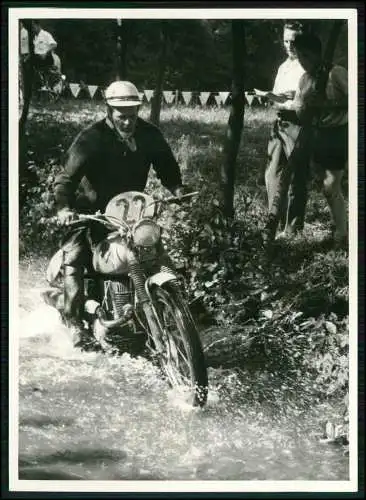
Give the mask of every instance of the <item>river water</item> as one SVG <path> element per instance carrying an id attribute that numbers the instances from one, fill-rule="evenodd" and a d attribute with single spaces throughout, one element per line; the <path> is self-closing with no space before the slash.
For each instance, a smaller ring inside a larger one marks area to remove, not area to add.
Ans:
<path id="1" fill-rule="evenodd" d="M 174 393 L 161 378 L 156 368 L 144 359 L 133 359 L 126 355 L 116 357 L 95 353 L 81 353 L 73 349 L 66 332 L 49 308 L 23 314 L 20 330 L 19 356 L 19 467 L 20 479 L 68 479 L 109 481 L 134 480 L 256 481 L 269 480 L 334 481 L 349 480 L 348 459 L 338 447 L 320 442 L 321 426 L 328 408 L 319 405 L 299 406 L 293 401 L 289 404 L 277 398 L 266 402 L 255 402 L 255 397 L 248 398 L 249 391 L 255 394 L 255 386 L 249 388 L 234 370 L 209 369 L 210 392 L 207 406 L 203 409 L 193 409 L 187 406 L 180 394 Z"/>

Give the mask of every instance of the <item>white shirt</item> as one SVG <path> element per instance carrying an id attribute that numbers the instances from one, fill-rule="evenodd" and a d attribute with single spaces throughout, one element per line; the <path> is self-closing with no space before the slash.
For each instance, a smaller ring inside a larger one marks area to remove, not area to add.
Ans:
<path id="1" fill-rule="evenodd" d="M 39 33 L 34 37 L 34 50 L 35 54 L 44 55 L 51 50 L 52 43 L 57 45 L 57 43 L 56 42 L 50 33 L 42 29 L 41 29 Z"/>
<path id="2" fill-rule="evenodd" d="M 295 91 L 297 90 L 300 79 L 305 72 L 298 59 L 292 59 L 288 58 L 279 66 L 275 80 L 273 91 L 274 94 L 281 94 L 290 91 Z"/>
<path id="3" fill-rule="evenodd" d="M 25 55 L 29 54 L 29 47 L 28 36 L 28 32 L 25 27 L 22 26 L 20 32 L 20 51 L 21 55 Z"/>

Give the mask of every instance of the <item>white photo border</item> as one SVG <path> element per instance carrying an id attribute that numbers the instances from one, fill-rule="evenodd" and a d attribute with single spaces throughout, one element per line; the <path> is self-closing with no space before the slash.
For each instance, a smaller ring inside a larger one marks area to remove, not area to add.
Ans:
<path id="1" fill-rule="evenodd" d="M 300 19 L 344 19 L 348 21 L 349 124 L 349 239 L 349 292 L 350 314 L 349 318 L 350 346 L 350 366 L 349 405 L 350 431 L 349 481 L 76 481 L 18 480 L 18 359 L 19 345 L 17 333 L 19 321 L 18 308 L 19 251 L 18 244 L 19 231 L 18 210 L 18 155 L 9 155 L 9 346 L 9 491 L 36 492 L 152 492 L 228 492 L 358 492 L 358 351 L 357 347 L 358 317 L 358 207 L 357 185 L 358 179 L 358 108 L 357 104 L 358 88 L 358 38 L 357 8 L 281 8 L 227 8 L 184 9 L 156 8 L 145 9 L 121 8 L 46 8 L 32 7 L 24 8 L 10 7 L 8 11 L 9 43 L 8 51 L 9 79 L 9 152 L 19 150 L 18 122 L 18 19 L 34 18 L 41 19 L 64 18 L 110 19 L 121 18 L 145 19 L 149 18 L 170 19 L 231 19 L 235 18 L 252 19 Z"/>

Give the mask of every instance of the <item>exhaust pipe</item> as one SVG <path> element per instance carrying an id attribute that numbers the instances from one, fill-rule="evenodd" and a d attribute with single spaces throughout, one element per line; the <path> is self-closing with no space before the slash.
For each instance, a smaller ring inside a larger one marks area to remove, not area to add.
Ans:
<path id="1" fill-rule="evenodd" d="M 113 320 L 106 320 L 104 317 L 104 311 L 100 304 L 96 300 L 88 299 L 85 304 L 85 312 L 88 314 L 97 316 L 99 322 L 101 326 L 108 330 L 114 328 L 118 327 L 127 322 L 132 317 L 134 310 L 133 306 L 131 304 L 127 304 L 123 306 L 123 313 L 121 317 Z"/>

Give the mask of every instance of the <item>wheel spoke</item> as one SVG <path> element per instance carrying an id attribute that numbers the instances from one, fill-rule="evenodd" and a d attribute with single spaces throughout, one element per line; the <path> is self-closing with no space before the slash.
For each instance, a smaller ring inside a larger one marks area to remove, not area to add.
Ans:
<path id="1" fill-rule="evenodd" d="M 154 295 L 154 301 L 164 333 L 163 342 L 165 346 L 164 360 L 162 366 L 172 386 L 188 389 L 193 404 L 202 406 L 206 403 L 207 391 L 202 388 L 207 387 L 207 373 L 205 370 L 203 356 L 197 337 L 198 333 L 196 332 L 194 324 L 179 296 L 173 292 L 158 287 Z M 202 364 L 198 359 L 202 358 Z"/>

